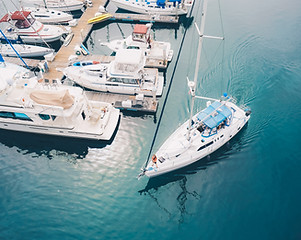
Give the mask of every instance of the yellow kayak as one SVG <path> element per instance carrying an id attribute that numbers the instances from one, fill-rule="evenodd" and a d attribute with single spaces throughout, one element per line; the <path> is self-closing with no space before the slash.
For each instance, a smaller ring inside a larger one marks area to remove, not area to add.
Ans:
<path id="1" fill-rule="evenodd" d="M 108 13 L 104 13 L 100 15 L 92 18 L 88 20 L 89 25 L 90 24 L 93 24 L 101 22 L 112 17 L 112 15 Z"/>

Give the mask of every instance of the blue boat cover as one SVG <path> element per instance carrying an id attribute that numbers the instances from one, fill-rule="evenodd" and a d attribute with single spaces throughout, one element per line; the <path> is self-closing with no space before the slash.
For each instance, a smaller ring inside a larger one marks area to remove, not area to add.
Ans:
<path id="1" fill-rule="evenodd" d="M 217 101 L 216 101 L 209 106 L 198 114 L 197 117 L 198 120 L 203 122 L 205 125 L 211 129 L 218 126 L 221 123 L 230 116 L 232 115 L 231 110 L 224 105 L 221 106 L 221 103 Z M 215 111 L 218 113 L 214 116 L 209 116 L 209 117 L 207 116 L 211 114 Z"/>
<path id="2" fill-rule="evenodd" d="M 157 5 L 160 6 L 165 6 L 165 0 L 157 0 Z"/>

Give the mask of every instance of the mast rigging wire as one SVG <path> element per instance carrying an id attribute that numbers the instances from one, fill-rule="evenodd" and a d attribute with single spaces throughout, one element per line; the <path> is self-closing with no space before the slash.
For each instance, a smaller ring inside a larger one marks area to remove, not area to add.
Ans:
<path id="1" fill-rule="evenodd" d="M 143 169 L 145 169 L 147 165 L 150 158 L 155 141 L 156 138 L 158 133 L 159 128 L 162 118 L 163 114 L 166 104 L 170 91 L 172 83 L 175 73 L 179 60 L 183 45 L 186 35 L 188 28 L 186 28 L 183 35 L 180 46 L 178 54 L 174 68 L 172 74 L 170 81 L 170 83 L 167 90 L 166 96 L 164 100 L 161 112 L 159 117 L 158 122 L 153 138 L 148 156 L 146 161 L 143 167 Z M 191 16 L 195 1 L 194 1 L 189 14 L 188 18 L 192 17 Z"/>

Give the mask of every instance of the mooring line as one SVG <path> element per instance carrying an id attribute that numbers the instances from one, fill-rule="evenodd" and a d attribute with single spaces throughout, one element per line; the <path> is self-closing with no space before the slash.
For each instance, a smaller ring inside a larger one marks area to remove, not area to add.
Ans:
<path id="1" fill-rule="evenodd" d="M 169 85 L 167 91 L 166 96 L 164 100 L 161 112 L 159 117 L 158 122 L 154 135 L 151 145 L 149 153 L 146 161 L 144 165 L 143 169 L 145 169 L 148 163 L 155 141 L 160 125 L 163 114 L 166 104 L 170 91 L 172 83 L 179 60 L 183 45 L 186 35 L 188 28 L 186 28 L 184 32 L 182 40 L 180 46 L 176 61 L 172 74 Z M 190 18 L 193 10 L 194 4 L 195 1 L 194 0 L 190 10 L 189 17 L 187 18 Z"/>

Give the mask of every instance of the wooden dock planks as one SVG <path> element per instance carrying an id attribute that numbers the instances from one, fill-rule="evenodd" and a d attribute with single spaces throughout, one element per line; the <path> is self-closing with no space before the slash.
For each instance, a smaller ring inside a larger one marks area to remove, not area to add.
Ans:
<path id="1" fill-rule="evenodd" d="M 88 24 L 88 20 L 93 17 L 98 11 L 99 6 L 105 4 L 107 0 L 94 0 L 93 7 L 88 7 L 79 20 L 77 26 L 73 27 L 72 31 L 74 34 L 73 38 L 67 47 L 62 45 L 55 57 L 53 61 L 48 64 L 49 68 L 49 72 L 45 74 L 45 78 L 52 79 L 61 79 L 63 75 L 62 72 L 56 70 L 58 69 L 67 67 L 68 61 L 69 56 L 75 54 L 74 48 L 78 45 L 80 46 L 85 39 L 88 35 L 93 25 Z"/>

